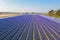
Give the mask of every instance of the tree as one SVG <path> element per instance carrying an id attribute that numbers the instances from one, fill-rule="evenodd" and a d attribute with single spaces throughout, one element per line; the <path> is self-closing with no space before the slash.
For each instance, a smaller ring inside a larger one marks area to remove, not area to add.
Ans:
<path id="1" fill-rule="evenodd" d="M 53 15 L 54 14 L 54 10 L 50 10 L 48 13 L 48 15 Z"/>
<path id="2" fill-rule="evenodd" d="M 57 13 L 55 14 L 60 16 L 60 10 L 57 10 L 56 12 Z"/>

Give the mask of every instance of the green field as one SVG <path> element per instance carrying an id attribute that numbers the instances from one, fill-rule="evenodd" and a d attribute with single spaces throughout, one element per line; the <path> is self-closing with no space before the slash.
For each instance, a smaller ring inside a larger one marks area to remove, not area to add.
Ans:
<path id="1" fill-rule="evenodd" d="M 43 15 L 48 16 L 56 18 L 60 18 L 60 16 L 58 15 L 51 15 L 45 14 Z"/>

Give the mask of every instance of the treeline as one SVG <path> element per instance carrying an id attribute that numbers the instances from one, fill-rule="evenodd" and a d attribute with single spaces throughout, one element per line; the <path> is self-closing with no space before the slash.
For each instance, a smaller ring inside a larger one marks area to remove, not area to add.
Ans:
<path id="1" fill-rule="evenodd" d="M 53 11 L 55 10 L 50 10 L 48 13 L 48 15 L 53 16 L 51 15 L 56 15 L 60 16 L 60 10 Z"/>

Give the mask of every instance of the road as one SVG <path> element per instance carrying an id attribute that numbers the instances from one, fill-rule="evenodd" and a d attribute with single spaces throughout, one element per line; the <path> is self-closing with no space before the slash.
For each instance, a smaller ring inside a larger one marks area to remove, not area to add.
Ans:
<path id="1" fill-rule="evenodd" d="M 0 40 L 60 40 L 60 24 L 46 18 L 39 15 L 22 15 L 20 16 L 12 17 L 10 18 L 0 19 Z"/>

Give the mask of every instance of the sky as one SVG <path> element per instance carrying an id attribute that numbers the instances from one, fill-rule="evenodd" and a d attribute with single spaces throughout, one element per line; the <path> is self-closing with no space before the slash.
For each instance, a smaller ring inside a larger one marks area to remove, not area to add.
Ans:
<path id="1" fill-rule="evenodd" d="M 54 9 L 52 10 L 56 10 L 60 9 L 60 0 L 0 0 L 0 12 L 49 12 L 47 11 Z"/>

